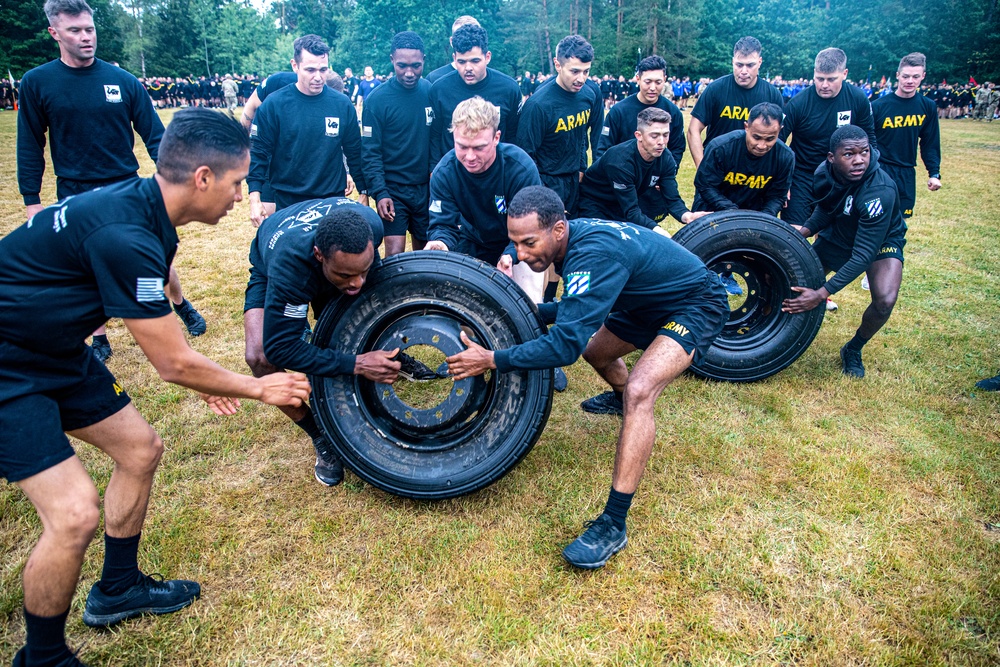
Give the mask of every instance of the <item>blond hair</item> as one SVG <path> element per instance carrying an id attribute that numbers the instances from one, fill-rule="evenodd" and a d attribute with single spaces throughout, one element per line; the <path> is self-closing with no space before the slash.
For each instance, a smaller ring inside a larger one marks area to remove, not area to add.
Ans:
<path id="1" fill-rule="evenodd" d="M 458 104 L 453 112 L 450 132 L 455 133 L 457 128 L 461 126 L 466 134 L 477 134 L 486 129 L 491 129 L 494 133 L 499 129 L 500 117 L 499 109 L 479 96 L 475 96 Z"/>

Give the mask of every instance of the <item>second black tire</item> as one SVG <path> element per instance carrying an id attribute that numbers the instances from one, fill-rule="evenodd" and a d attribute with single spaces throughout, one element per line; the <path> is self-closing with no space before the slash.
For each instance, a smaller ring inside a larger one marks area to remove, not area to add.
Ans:
<path id="1" fill-rule="evenodd" d="M 420 409 L 395 391 L 412 387 L 377 384 L 358 376 L 312 377 L 312 405 L 321 425 L 346 466 L 364 480 L 395 495 L 423 499 L 441 499 L 467 494 L 493 483 L 515 466 L 535 445 L 549 416 L 553 387 L 552 370 L 495 372 L 453 383 L 450 379 L 437 380 L 446 396 L 440 403 Z M 392 256 L 371 272 L 360 295 L 336 299 L 321 312 L 312 343 L 353 353 L 419 346 L 434 347 L 441 358 L 465 349 L 458 336 L 464 330 L 487 349 L 498 350 L 531 340 L 546 332 L 535 306 L 513 281 L 485 263 L 457 253 L 422 251 Z"/>
<path id="2" fill-rule="evenodd" d="M 720 273 L 730 272 L 742 278 L 744 294 L 741 301 L 731 298 L 732 311 L 728 322 L 708 353 L 692 365 L 692 371 L 701 377 L 732 382 L 750 382 L 770 377 L 792 364 L 808 347 L 820 329 L 825 313 L 824 304 L 806 313 L 792 314 L 782 312 L 781 304 L 784 299 L 794 297 L 793 285 L 817 289 L 826 281 L 822 265 L 809 242 L 788 224 L 764 213 L 739 210 L 721 212 L 702 217 L 679 230 L 672 239 L 702 259 L 709 268 Z"/>

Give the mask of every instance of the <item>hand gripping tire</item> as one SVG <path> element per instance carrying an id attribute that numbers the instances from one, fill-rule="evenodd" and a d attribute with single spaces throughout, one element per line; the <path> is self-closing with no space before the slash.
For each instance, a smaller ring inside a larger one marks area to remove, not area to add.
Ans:
<path id="1" fill-rule="evenodd" d="M 820 329 L 826 309 L 821 306 L 805 313 L 793 314 L 781 312 L 783 299 L 795 296 L 791 286 L 802 286 L 817 289 L 826 281 L 822 265 L 808 241 L 788 224 L 766 214 L 753 211 L 739 210 L 721 212 L 702 217 L 679 230 L 672 238 L 702 259 L 709 268 L 720 273 L 729 272 L 743 280 L 744 296 L 739 298 L 729 297 L 732 310 L 728 323 L 705 356 L 694 363 L 691 370 L 700 377 L 733 382 L 752 382 L 772 376 L 790 365 L 805 351 Z"/>
<path id="2" fill-rule="evenodd" d="M 490 485 L 511 470 L 535 445 L 547 420 L 552 402 L 553 374 L 551 370 L 487 374 L 453 383 L 450 379 L 435 380 L 451 391 L 440 403 L 422 409 L 406 403 L 397 392 L 402 378 L 395 385 L 377 384 L 360 376 L 312 377 L 312 408 L 326 434 L 348 468 L 370 484 L 396 495 L 420 499 L 443 499 L 467 494 Z M 531 340 L 547 331 L 535 307 L 516 284 L 493 267 L 457 252 L 421 251 L 392 256 L 371 272 L 359 296 L 337 298 L 323 309 L 313 337 L 313 344 L 359 354 L 375 350 L 429 346 L 447 357 L 466 348 L 459 338 L 462 328 L 478 343 L 494 351 Z"/>

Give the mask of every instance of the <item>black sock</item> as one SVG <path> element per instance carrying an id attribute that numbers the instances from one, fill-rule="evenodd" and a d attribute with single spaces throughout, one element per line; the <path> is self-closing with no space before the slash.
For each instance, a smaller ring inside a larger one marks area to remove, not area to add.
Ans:
<path id="1" fill-rule="evenodd" d="M 323 436 L 323 432 L 315 421 L 314 416 L 310 410 L 304 418 L 299 421 L 295 422 L 296 425 L 308 434 L 313 441 Z"/>
<path id="2" fill-rule="evenodd" d="M 32 663 L 43 664 L 71 654 L 65 642 L 65 625 L 69 611 L 68 607 L 63 613 L 50 617 L 36 616 L 25 609 L 24 614 L 26 630 L 26 663 Z"/>
<path id="3" fill-rule="evenodd" d="M 871 339 L 862 337 L 859 333 L 856 333 L 854 337 L 844 346 L 847 348 L 858 352 L 862 351 L 863 346 Z"/>
<path id="4" fill-rule="evenodd" d="M 618 492 L 612 486 L 604 512 L 607 515 L 611 518 L 613 523 L 617 528 L 621 529 L 625 528 L 626 519 L 634 494 L 626 494 Z"/>
<path id="5" fill-rule="evenodd" d="M 548 282 L 544 292 L 543 302 L 550 302 L 554 301 L 557 293 L 558 285 L 558 281 L 553 282 Z"/>
<path id="6" fill-rule="evenodd" d="M 191 307 L 190 302 L 185 298 L 178 304 L 171 302 L 173 308 L 176 313 L 179 313 L 186 310 Z"/>
<path id="7" fill-rule="evenodd" d="M 100 343 L 106 345 L 110 345 L 106 334 L 102 335 L 94 335 L 93 337 L 92 344 Z"/>
<path id="8" fill-rule="evenodd" d="M 141 533 L 134 536 L 125 538 L 117 538 L 104 534 L 105 554 L 103 570 L 101 580 L 97 583 L 102 591 L 109 596 L 119 595 L 138 582 L 141 576 L 137 563 L 137 554 Z"/>

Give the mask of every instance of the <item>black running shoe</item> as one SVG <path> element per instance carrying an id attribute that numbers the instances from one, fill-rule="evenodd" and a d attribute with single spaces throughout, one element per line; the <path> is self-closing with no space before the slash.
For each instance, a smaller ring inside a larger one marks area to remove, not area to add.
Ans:
<path id="1" fill-rule="evenodd" d="M 431 369 L 425 364 L 403 352 L 400 352 L 392 359 L 401 363 L 399 374 L 409 380 L 421 382 L 444 378 L 448 377 L 447 372 L 442 373 Z"/>
<path id="2" fill-rule="evenodd" d="M 865 369 L 862 360 L 861 351 L 848 348 L 846 344 L 840 351 L 840 355 L 842 360 L 842 371 L 844 375 L 856 378 L 863 378 L 865 375 Z"/>
<path id="3" fill-rule="evenodd" d="M 119 595 L 110 596 L 101 591 L 98 583 L 93 584 L 87 599 L 83 616 L 84 624 L 91 627 L 107 627 L 128 619 L 145 614 L 165 614 L 177 611 L 193 603 L 200 595 L 200 586 L 197 582 L 185 580 L 165 580 L 157 576 L 143 575 L 140 581 Z"/>
<path id="4" fill-rule="evenodd" d="M 107 359 L 113 355 L 113 351 L 109 343 L 108 343 L 94 339 L 91 345 L 95 355 L 101 363 L 106 363 Z"/>
<path id="5" fill-rule="evenodd" d="M 87 667 L 87 665 L 81 661 L 67 649 L 67 654 L 54 662 L 45 663 L 53 667 Z M 12 667 L 27 667 L 27 647 L 22 647 L 13 658 Z"/>
<path id="6" fill-rule="evenodd" d="M 607 391 L 584 401 L 580 404 L 582 409 L 586 412 L 594 414 L 610 414 L 623 415 L 623 403 L 621 399 L 617 398 L 614 391 Z"/>
<path id="7" fill-rule="evenodd" d="M 341 483 L 344 477 L 344 469 L 342 463 L 325 436 L 312 440 L 317 456 L 314 468 L 314 475 L 317 481 L 327 487 L 331 487 Z"/>
<path id="8" fill-rule="evenodd" d="M 978 381 L 975 386 L 980 389 L 993 392 L 1000 391 L 1000 374 L 993 377 Z"/>
<path id="9" fill-rule="evenodd" d="M 584 533 L 564 549 L 563 556 L 567 562 L 578 568 L 585 569 L 597 569 L 606 564 L 610 557 L 625 548 L 627 541 L 626 530 L 617 528 L 610 517 L 603 514 L 594 521 L 590 521 L 585 524 L 586 529 Z"/>
<path id="10" fill-rule="evenodd" d="M 566 390 L 568 386 L 568 380 L 563 368 L 554 368 L 554 390 L 558 392 L 562 392 Z"/>
<path id="11" fill-rule="evenodd" d="M 207 330 L 207 324 L 205 320 L 188 300 L 184 299 L 181 305 L 174 305 L 173 307 L 178 316 L 182 319 L 190 335 L 195 337 L 204 334 Z"/>

